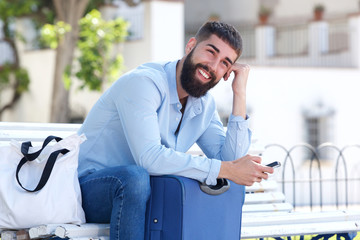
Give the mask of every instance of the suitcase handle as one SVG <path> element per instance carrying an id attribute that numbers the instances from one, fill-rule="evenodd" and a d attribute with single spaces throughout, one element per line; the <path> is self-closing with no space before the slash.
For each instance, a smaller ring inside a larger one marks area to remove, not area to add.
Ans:
<path id="1" fill-rule="evenodd" d="M 206 193 L 210 195 L 219 195 L 227 191 L 230 187 L 230 183 L 227 179 L 223 178 L 219 178 L 218 180 L 217 178 L 217 184 L 215 185 L 208 185 L 204 183 L 199 183 L 200 187 L 201 190 Z"/>

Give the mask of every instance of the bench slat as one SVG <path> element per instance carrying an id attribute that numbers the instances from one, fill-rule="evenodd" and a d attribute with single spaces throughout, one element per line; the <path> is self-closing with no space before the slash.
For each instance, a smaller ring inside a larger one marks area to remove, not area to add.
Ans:
<path id="1" fill-rule="evenodd" d="M 242 239 L 253 238 L 277 237 L 286 236 L 299 236 L 317 234 L 336 234 L 343 233 L 356 232 L 360 230 L 359 226 L 360 222 L 358 221 L 334 222 L 320 223 L 322 222 L 315 223 L 297 224 L 293 224 L 288 221 L 288 224 L 276 225 L 263 225 L 248 227 L 242 227 L 241 234 Z"/>
<path id="2" fill-rule="evenodd" d="M 71 131 L 76 132 L 81 126 L 81 124 L 69 123 L 42 123 L 22 122 L 0 122 L 0 131 L 1 129 L 14 130 L 20 130 L 24 131 L 28 130 L 33 131 L 37 131 L 54 130 L 54 129 L 67 131 Z"/>
<path id="3" fill-rule="evenodd" d="M 63 224 L 59 226 L 55 229 L 55 235 L 61 238 L 79 238 L 89 236 L 109 236 L 110 232 L 110 225 L 108 224 L 96 224 L 88 223 L 80 226 L 79 225 L 67 224 Z"/>
<path id="4" fill-rule="evenodd" d="M 283 193 L 279 192 L 267 192 L 263 193 L 245 194 L 245 204 L 252 204 L 271 203 L 280 203 L 285 201 L 285 196 Z"/>
<path id="5" fill-rule="evenodd" d="M 248 226 L 269 225 L 276 225 L 289 223 L 294 224 L 315 223 L 320 222 L 324 223 L 328 222 L 353 221 L 360 221 L 360 212 L 356 211 L 327 211 L 325 212 L 293 212 L 285 214 L 278 214 L 274 213 L 273 215 L 255 215 L 257 216 L 246 215 L 246 218 L 243 219 L 242 226 Z"/>
<path id="6" fill-rule="evenodd" d="M 243 207 L 243 211 L 242 209 L 243 214 L 250 213 L 252 214 L 257 213 L 262 214 L 266 212 L 272 212 L 270 213 L 277 212 L 290 212 L 294 209 L 293 208 L 292 204 L 288 203 L 273 203 L 271 204 L 244 204 Z"/>
<path id="7" fill-rule="evenodd" d="M 0 122 L 0 142 L 2 145 L 9 141 L 13 139 L 19 141 L 29 141 L 40 142 L 44 140 L 47 136 L 52 135 L 62 137 L 66 137 L 74 133 L 76 133 L 81 126 L 81 124 L 71 124 L 49 123 L 20 123 L 4 122 Z"/>
<path id="8" fill-rule="evenodd" d="M 360 212 L 355 212 L 335 211 L 333 212 L 322 212 L 316 213 L 308 212 L 306 213 L 294 212 L 286 214 L 259 215 L 254 215 L 244 214 L 242 222 L 242 239 L 250 238 L 271 237 L 317 234 L 329 234 L 355 232 L 360 230 Z M 97 237 L 104 237 L 108 236 L 109 224 L 84 224 L 80 226 L 69 224 L 64 224 L 57 227 L 55 231 L 56 235 L 60 237 L 66 237 L 77 240 Z"/>
<path id="9" fill-rule="evenodd" d="M 277 191 L 278 185 L 276 181 L 272 180 L 264 180 L 260 182 L 261 183 L 256 182 L 251 186 L 246 186 L 246 189 L 245 189 L 247 193 L 255 193 L 262 192 Z"/>

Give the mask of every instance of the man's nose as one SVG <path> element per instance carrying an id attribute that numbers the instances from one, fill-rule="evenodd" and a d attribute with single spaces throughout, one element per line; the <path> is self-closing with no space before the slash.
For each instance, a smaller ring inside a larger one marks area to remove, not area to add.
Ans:
<path id="1" fill-rule="evenodd" d="M 209 70 L 210 71 L 214 73 L 216 73 L 217 68 L 219 63 L 217 62 L 219 61 L 212 61 L 208 64 Z"/>

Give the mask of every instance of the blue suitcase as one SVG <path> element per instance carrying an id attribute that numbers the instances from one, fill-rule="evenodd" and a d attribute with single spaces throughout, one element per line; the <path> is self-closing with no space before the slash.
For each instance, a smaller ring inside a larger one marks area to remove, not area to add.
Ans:
<path id="1" fill-rule="evenodd" d="M 207 186 L 201 185 L 198 181 L 182 177 L 174 176 L 151 176 L 151 196 L 147 206 L 145 240 L 239 240 L 241 236 L 241 227 L 242 207 L 244 202 L 245 192 L 244 186 L 238 185 L 232 182 L 225 180 L 218 181 L 218 185 L 211 188 Z"/>

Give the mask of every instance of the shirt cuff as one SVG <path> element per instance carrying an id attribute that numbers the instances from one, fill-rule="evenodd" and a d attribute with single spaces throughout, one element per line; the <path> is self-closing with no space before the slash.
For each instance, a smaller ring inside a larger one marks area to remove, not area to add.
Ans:
<path id="1" fill-rule="evenodd" d="M 232 114 L 230 114 L 229 121 L 229 122 L 232 121 L 241 122 L 246 121 L 250 118 L 249 117 L 247 114 L 245 119 L 241 116 L 235 116 Z"/>
<path id="2" fill-rule="evenodd" d="M 208 185 L 216 185 L 217 183 L 217 178 L 219 174 L 221 165 L 221 161 L 217 159 L 211 159 L 211 163 L 210 170 L 205 182 Z"/>

